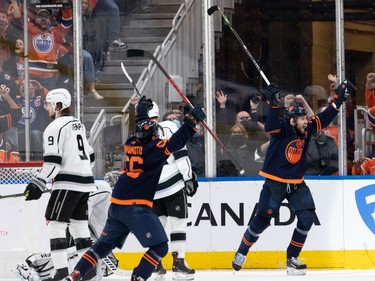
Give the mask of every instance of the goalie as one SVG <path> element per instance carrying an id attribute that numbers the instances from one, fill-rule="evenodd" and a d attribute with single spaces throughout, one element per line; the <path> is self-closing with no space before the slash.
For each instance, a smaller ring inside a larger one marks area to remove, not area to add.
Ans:
<path id="1" fill-rule="evenodd" d="M 120 175 L 120 171 L 114 171 L 106 173 L 103 181 L 94 180 L 97 190 L 90 193 L 88 201 L 89 225 L 91 239 L 95 242 L 99 236 L 103 228 L 107 218 L 107 213 L 109 206 L 112 189 Z M 25 259 L 26 264 L 18 264 L 16 268 L 12 271 L 22 280 L 34 281 L 45 280 L 50 280 L 55 270 L 51 257 L 51 253 L 40 253 L 36 254 L 33 254 Z M 113 271 L 117 268 L 118 260 L 111 254 L 102 264 L 98 266 L 96 271 L 92 271 L 91 276 L 87 276 L 86 280 L 96 277 L 100 279 L 113 273 Z M 78 256 L 76 250 L 73 240 L 67 231 L 68 240 L 71 246 L 68 250 L 68 259 L 69 267 L 73 268 L 78 260 Z"/>

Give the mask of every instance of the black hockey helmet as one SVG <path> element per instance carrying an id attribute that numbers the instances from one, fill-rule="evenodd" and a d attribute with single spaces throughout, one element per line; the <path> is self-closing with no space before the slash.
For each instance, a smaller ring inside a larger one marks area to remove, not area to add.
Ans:
<path id="1" fill-rule="evenodd" d="M 135 137 L 140 140 L 143 144 L 150 142 L 154 136 L 159 138 L 159 133 L 160 127 L 156 122 L 152 121 L 146 119 L 142 121 L 138 122 L 135 128 Z"/>
<path id="2" fill-rule="evenodd" d="M 287 120 L 291 120 L 289 119 L 292 118 L 296 119 L 296 117 L 302 116 L 306 116 L 307 114 L 306 110 L 301 106 L 296 106 L 292 105 L 285 109 L 285 117 Z"/>

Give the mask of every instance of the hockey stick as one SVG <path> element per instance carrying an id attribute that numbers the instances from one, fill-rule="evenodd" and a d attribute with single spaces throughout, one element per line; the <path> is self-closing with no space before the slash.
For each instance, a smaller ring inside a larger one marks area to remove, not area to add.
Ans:
<path id="1" fill-rule="evenodd" d="M 127 56 L 130 57 L 145 57 L 150 58 L 153 62 L 161 71 L 167 79 L 168 81 L 175 89 L 181 97 L 183 101 L 187 104 L 190 109 L 193 109 L 194 107 L 186 96 L 166 71 L 162 65 L 160 63 L 155 57 L 154 55 L 147 51 L 138 49 L 129 49 L 127 52 Z M 239 171 L 239 172 L 242 176 L 245 172 L 244 170 L 238 163 L 230 153 L 222 142 L 214 132 L 210 129 L 205 121 L 200 122 L 202 123 L 202 124 L 205 128 L 218 143 L 223 150 L 227 155 Z"/>
<path id="2" fill-rule="evenodd" d="M 138 89 L 130 76 L 126 70 L 125 66 L 124 65 L 122 61 L 121 63 L 121 67 L 123 72 L 129 81 L 133 86 L 135 90 L 137 95 L 140 97 L 141 97 L 141 95 Z"/>
<path id="3" fill-rule="evenodd" d="M 241 45 L 244 49 L 247 54 L 259 72 L 266 83 L 267 85 L 271 84 L 259 66 L 255 59 L 250 52 L 240 37 L 236 31 L 233 27 L 229 20 L 217 5 L 210 7 L 207 11 L 208 15 L 211 16 L 214 12 L 219 11 L 221 15 Z"/>
<path id="4" fill-rule="evenodd" d="M 1 195 L 0 194 L 0 199 L 12 198 L 16 198 L 21 197 L 26 195 L 23 193 L 15 193 L 17 194 Z M 52 191 L 49 189 L 46 190 L 45 191 L 44 189 L 43 194 L 45 193 L 49 193 Z"/>

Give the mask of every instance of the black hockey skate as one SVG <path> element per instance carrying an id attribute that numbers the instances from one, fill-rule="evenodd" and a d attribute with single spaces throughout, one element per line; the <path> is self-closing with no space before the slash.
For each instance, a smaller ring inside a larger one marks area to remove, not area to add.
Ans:
<path id="1" fill-rule="evenodd" d="M 165 267 L 164 269 L 163 265 L 161 260 L 155 269 L 154 269 L 153 273 L 154 279 L 160 281 L 165 280 L 166 272 Z"/>
<path id="2" fill-rule="evenodd" d="M 174 274 L 175 275 L 171 278 L 174 280 L 193 280 L 194 278 L 195 270 L 188 267 L 187 263 L 185 262 L 184 258 L 178 258 L 178 253 L 176 252 L 172 252 L 173 259 L 173 263 L 172 270 Z"/>
<path id="3" fill-rule="evenodd" d="M 299 261 L 298 258 L 293 257 L 289 257 L 288 256 L 286 265 L 287 267 L 287 274 L 290 275 L 305 275 L 307 266 Z"/>
<path id="4" fill-rule="evenodd" d="M 81 279 L 80 272 L 75 270 L 76 271 L 74 271 L 68 276 L 63 279 L 63 281 L 80 281 Z"/>
<path id="5" fill-rule="evenodd" d="M 242 254 L 237 252 L 234 257 L 232 263 L 232 267 L 235 271 L 239 271 L 242 267 L 242 266 L 246 259 L 246 256 Z"/>

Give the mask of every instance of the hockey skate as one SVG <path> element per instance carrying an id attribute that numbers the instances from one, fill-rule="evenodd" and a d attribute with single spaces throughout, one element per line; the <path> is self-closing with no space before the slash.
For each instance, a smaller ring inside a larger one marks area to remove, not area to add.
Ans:
<path id="1" fill-rule="evenodd" d="M 38 274 L 33 270 L 29 268 L 30 267 L 24 264 L 17 264 L 17 265 L 16 269 L 12 269 L 12 273 L 13 271 L 16 275 L 18 277 L 22 280 L 33 281 L 39 281 L 41 280 Z"/>
<path id="2" fill-rule="evenodd" d="M 237 252 L 234 257 L 232 263 L 232 267 L 235 271 L 239 271 L 242 267 L 242 266 L 246 259 L 246 256 L 242 254 Z"/>
<path id="3" fill-rule="evenodd" d="M 81 280 L 80 272 L 75 270 L 76 271 L 74 271 L 68 276 L 63 279 L 63 281 L 77 281 Z"/>
<path id="4" fill-rule="evenodd" d="M 164 269 L 163 265 L 161 260 L 153 272 L 153 274 L 152 274 L 154 278 L 154 280 L 156 280 L 160 281 L 165 280 L 166 272 L 165 267 Z"/>
<path id="5" fill-rule="evenodd" d="M 173 277 L 171 278 L 174 280 L 193 280 L 194 278 L 195 270 L 188 267 L 187 263 L 185 262 L 184 258 L 178 258 L 178 253 L 176 252 L 172 252 L 173 260 L 172 272 L 174 273 Z"/>
<path id="6" fill-rule="evenodd" d="M 287 274 L 290 275 L 305 275 L 307 266 L 299 261 L 298 258 L 293 257 L 289 257 L 288 256 L 286 265 L 287 267 Z"/>
<path id="7" fill-rule="evenodd" d="M 146 280 L 141 277 L 135 274 L 132 274 L 131 279 L 130 281 L 144 281 Z"/>

